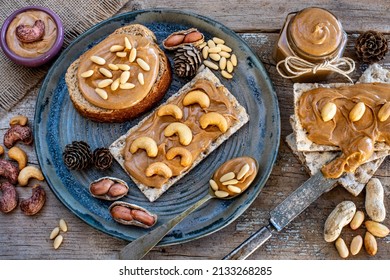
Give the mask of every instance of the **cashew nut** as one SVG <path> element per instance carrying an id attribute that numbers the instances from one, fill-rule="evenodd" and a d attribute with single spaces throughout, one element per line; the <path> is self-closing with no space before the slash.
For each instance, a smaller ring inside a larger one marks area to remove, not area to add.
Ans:
<path id="1" fill-rule="evenodd" d="M 145 137 L 140 137 L 133 141 L 130 147 L 130 152 L 133 154 L 137 152 L 139 148 L 140 149 L 144 149 L 149 157 L 156 157 L 158 153 L 158 149 L 157 144 L 152 138 L 144 136 Z"/>
<path id="2" fill-rule="evenodd" d="M 194 104 L 199 104 L 201 108 L 208 108 L 210 105 L 210 99 L 208 95 L 204 92 L 199 90 L 195 90 L 188 93 L 187 94 L 184 98 L 183 101 L 183 105 L 186 106 Z"/>
<path id="3" fill-rule="evenodd" d="M 18 203 L 18 194 L 16 191 L 15 186 L 8 182 L 4 182 L 0 184 L 0 191 L 1 191 L 3 195 L 0 199 L 0 211 L 4 213 L 7 213 L 15 209 Z"/>
<path id="4" fill-rule="evenodd" d="M 26 116 L 22 115 L 17 115 L 10 119 L 10 123 L 9 121 L 10 126 L 17 125 L 25 126 L 27 124 L 28 120 L 28 118 Z"/>
<path id="5" fill-rule="evenodd" d="M 12 184 L 16 184 L 18 181 L 18 177 L 19 171 L 17 166 L 6 160 L 2 159 L 0 159 L 0 177 L 4 177 Z"/>
<path id="6" fill-rule="evenodd" d="M 145 175 L 148 177 L 150 177 L 154 175 L 158 175 L 162 176 L 166 178 L 169 178 L 173 176 L 172 171 L 165 163 L 161 162 L 154 162 L 147 167 L 145 171 Z"/>
<path id="7" fill-rule="evenodd" d="M 181 109 L 176 105 L 172 104 L 168 104 L 159 108 L 157 114 L 159 117 L 168 115 L 173 116 L 176 120 L 182 119 L 183 115 L 183 113 Z"/>
<path id="8" fill-rule="evenodd" d="M 164 135 L 167 137 L 177 134 L 179 138 L 179 142 L 183 145 L 186 146 L 190 144 L 192 140 L 192 132 L 190 128 L 186 125 L 182 123 L 178 122 L 175 122 L 170 124 L 166 127 L 164 131 Z"/>
<path id="9" fill-rule="evenodd" d="M 8 152 L 8 157 L 18 162 L 19 170 L 21 170 L 26 167 L 27 163 L 27 155 L 21 148 L 14 146 Z"/>
<path id="10" fill-rule="evenodd" d="M 44 190 L 41 186 L 37 185 L 33 187 L 32 191 L 32 195 L 30 198 L 22 200 L 20 204 L 20 208 L 24 214 L 29 216 L 34 215 L 39 212 L 45 203 L 46 198 L 46 194 Z"/>
<path id="11" fill-rule="evenodd" d="M 218 127 L 220 131 L 224 133 L 226 132 L 228 128 L 228 124 L 224 116 L 216 112 L 211 112 L 202 115 L 199 120 L 202 129 L 206 129 L 209 125 L 214 125 Z"/>
<path id="12" fill-rule="evenodd" d="M 4 135 L 4 146 L 8 148 L 11 148 L 19 140 L 28 145 L 32 144 L 33 141 L 31 128 L 27 126 L 15 125 L 13 125 Z"/>
<path id="13" fill-rule="evenodd" d="M 192 155 L 190 151 L 182 147 L 174 147 L 170 149 L 169 149 L 166 154 L 166 158 L 169 160 L 171 160 L 177 156 L 180 156 L 181 158 L 180 164 L 185 167 L 187 167 L 191 165 L 192 161 Z"/>
<path id="14" fill-rule="evenodd" d="M 20 186 L 26 186 L 31 178 L 34 178 L 38 180 L 43 181 L 44 179 L 44 177 L 41 171 L 37 168 L 33 166 L 27 166 L 20 171 L 18 178 L 18 182 Z"/>
<path id="15" fill-rule="evenodd" d="M 0 156 L 4 153 L 4 149 L 0 144 Z"/>
<path id="16" fill-rule="evenodd" d="M 40 40 L 43 36 L 45 32 L 45 25 L 43 21 L 41 20 L 36 20 L 33 26 L 26 25 L 22 24 L 18 26 L 17 27 L 15 31 L 18 38 L 21 42 L 28 43 L 34 42 Z"/>

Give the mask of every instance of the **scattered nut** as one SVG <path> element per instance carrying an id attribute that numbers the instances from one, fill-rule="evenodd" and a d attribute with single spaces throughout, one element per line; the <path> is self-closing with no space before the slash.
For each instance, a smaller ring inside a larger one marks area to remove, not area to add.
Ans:
<path id="1" fill-rule="evenodd" d="M 103 65 L 107 62 L 106 61 L 104 58 L 97 56 L 92 56 L 91 55 L 90 60 L 93 62 L 99 65 Z"/>
<path id="2" fill-rule="evenodd" d="M 221 58 L 221 56 L 219 54 L 215 53 L 209 53 L 209 57 L 213 60 L 218 62 Z"/>
<path id="3" fill-rule="evenodd" d="M 249 164 L 246 163 L 243 167 L 242 165 L 242 167 L 237 175 L 237 179 L 240 180 L 249 172 L 250 168 Z"/>
<path id="4" fill-rule="evenodd" d="M 209 182 L 210 185 L 213 190 L 216 191 L 218 190 L 218 186 L 216 182 L 212 179 L 210 179 Z"/>
<path id="5" fill-rule="evenodd" d="M 202 53 L 203 59 L 207 59 L 208 57 L 209 51 L 208 53 L 209 47 L 207 45 L 202 48 Z"/>
<path id="6" fill-rule="evenodd" d="M 180 163 L 183 167 L 187 167 L 191 165 L 193 160 L 193 158 L 191 152 L 183 147 L 173 147 L 169 149 L 166 154 L 166 158 L 169 160 L 171 160 L 177 156 L 180 156 L 181 158 Z"/>
<path id="7" fill-rule="evenodd" d="M 14 146 L 15 142 L 21 141 L 25 144 L 27 145 L 31 145 L 33 141 L 32 135 L 32 131 L 29 126 L 13 125 L 12 127 L 8 129 L 6 133 L 4 135 L 4 146 L 8 148 L 9 149 Z"/>
<path id="8" fill-rule="evenodd" d="M 139 150 L 137 149 L 142 149 L 146 151 L 147 155 L 150 157 L 156 157 L 158 153 L 158 149 L 157 144 L 152 138 L 148 137 L 140 137 L 135 140 L 132 143 L 130 147 L 130 152 L 133 154 L 137 152 Z"/>
<path id="9" fill-rule="evenodd" d="M 227 61 L 225 57 L 221 57 L 220 61 L 219 62 L 219 67 L 221 70 L 225 70 L 225 69 L 227 65 Z"/>
<path id="10" fill-rule="evenodd" d="M 135 61 L 137 55 L 137 51 L 135 47 L 131 49 L 129 56 L 129 62 L 131 63 Z"/>
<path id="11" fill-rule="evenodd" d="M 210 40 L 207 41 L 207 44 L 209 48 L 217 47 L 216 46 L 216 45 L 214 41 L 210 39 Z"/>
<path id="12" fill-rule="evenodd" d="M 99 67 L 99 72 L 103 75 L 108 78 L 112 78 L 113 76 L 111 72 L 112 71 L 110 71 L 107 69 L 103 67 L 101 67 L 100 69 Z"/>
<path id="13" fill-rule="evenodd" d="M 13 146 L 8 152 L 8 157 L 18 162 L 19 170 L 21 170 L 26 167 L 28 158 L 27 159 L 27 154 L 20 148 L 16 146 Z"/>
<path id="14" fill-rule="evenodd" d="M 35 42 L 41 40 L 44 35 L 45 31 L 45 25 L 43 21 L 41 20 L 36 20 L 33 26 L 31 26 L 23 24 L 17 26 L 15 30 L 15 33 L 19 41 L 23 42 L 24 43 L 30 43 Z"/>
<path id="15" fill-rule="evenodd" d="M 219 69 L 218 65 L 208 60 L 204 60 L 203 63 L 204 65 L 214 70 L 218 70 Z"/>
<path id="16" fill-rule="evenodd" d="M 332 102 L 329 102 L 325 104 L 321 111 L 321 116 L 324 122 L 328 122 L 329 120 L 333 119 L 336 114 L 337 110 L 337 108 L 336 104 Z"/>
<path id="17" fill-rule="evenodd" d="M 53 245 L 54 249 L 58 249 L 61 245 L 63 241 L 63 237 L 62 235 L 58 235 L 54 240 Z"/>
<path id="18" fill-rule="evenodd" d="M 221 73 L 224 78 L 228 79 L 232 79 L 233 77 L 233 75 L 232 75 L 228 72 L 224 70 L 222 70 Z"/>
<path id="19" fill-rule="evenodd" d="M 233 66 L 236 67 L 238 63 L 238 62 L 237 58 L 235 54 L 232 54 L 230 59 Z"/>
<path id="20" fill-rule="evenodd" d="M 223 44 L 217 44 L 217 47 L 220 47 L 222 51 L 227 52 L 232 52 L 232 49 L 229 47 Z"/>
<path id="21" fill-rule="evenodd" d="M 0 199 L 0 211 L 4 213 L 7 213 L 11 211 L 17 207 L 19 197 L 17 192 L 15 186 L 8 182 L 4 182 L 0 184 L 0 191 L 2 192 L 2 196 Z"/>
<path id="22" fill-rule="evenodd" d="M 116 81 L 115 79 L 111 85 L 111 90 L 114 91 L 118 89 L 120 85 L 120 78 L 117 78 Z"/>
<path id="23" fill-rule="evenodd" d="M 224 116 L 216 112 L 211 112 L 202 115 L 199 120 L 200 126 L 201 124 L 202 129 L 206 129 L 209 125 L 217 126 L 222 133 L 224 133 L 226 132 L 228 128 L 228 124 Z"/>
<path id="24" fill-rule="evenodd" d="M 139 66 L 145 71 L 150 71 L 150 66 L 142 59 L 141 58 L 137 58 L 136 61 Z"/>
<path id="25" fill-rule="evenodd" d="M 116 52 L 116 56 L 123 58 L 127 56 L 127 52 Z"/>
<path id="26" fill-rule="evenodd" d="M 168 104 L 160 107 L 157 113 L 157 114 L 159 117 L 166 116 L 172 116 L 176 119 L 178 120 L 182 119 L 183 115 L 183 113 L 181 109 L 176 105 L 172 104 Z"/>
<path id="27" fill-rule="evenodd" d="M 390 230 L 384 225 L 374 221 L 366 221 L 365 224 L 366 227 L 369 232 L 373 235 L 381 238 L 385 237 L 389 234 Z"/>
<path id="28" fill-rule="evenodd" d="M 363 212 L 361 211 L 357 211 L 354 216 L 350 224 L 351 229 L 354 230 L 358 229 L 360 227 L 364 220 L 365 216 Z"/>
<path id="29" fill-rule="evenodd" d="M 123 83 L 125 84 L 120 84 L 120 89 L 132 89 L 136 86 L 132 83 Z"/>
<path id="30" fill-rule="evenodd" d="M 12 184 L 17 184 L 18 180 L 19 171 L 17 167 L 13 164 L 6 160 L 2 159 L 0 159 L 0 177 L 4 177 L 5 178 Z"/>
<path id="31" fill-rule="evenodd" d="M 28 118 L 26 116 L 22 115 L 19 115 L 12 117 L 9 122 L 10 126 L 17 125 L 25 126 L 28 122 Z"/>
<path id="32" fill-rule="evenodd" d="M 88 70 L 86 71 L 82 73 L 81 72 L 81 77 L 86 78 L 90 77 L 94 74 L 94 70 Z"/>
<path id="33" fill-rule="evenodd" d="M 60 226 L 61 231 L 66 232 L 68 231 L 68 227 L 66 221 L 64 219 L 60 219 L 59 224 L 59 228 Z"/>
<path id="34" fill-rule="evenodd" d="M 113 80 L 111 79 L 103 79 L 105 80 L 101 80 L 98 84 L 99 89 L 100 88 L 104 88 L 110 86 L 113 82 Z"/>
<path id="35" fill-rule="evenodd" d="M 217 53 L 216 54 L 222 51 L 220 47 L 211 47 L 213 48 L 209 48 L 208 51 L 209 55 L 213 53 Z"/>
<path id="36" fill-rule="evenodd" d="M 199 104 L 201 108 L 208 108 L 210 105 L 210 99 L 208 95 L 203 91 L 199 90 L 194 90 L 187 93 L 182 102 L 184 106 L 188 106 L 194 104 Z"/>
<path id="37" fill-rule="evenodd" d="M 168 179 L 169 178 L 170 178 L 173 176 L 172 171 L 165 163 L 161 162 L 155 162 L 151 164 L 146 168 L 145 173 L 146 176 L 149 177 L 156 175 L 162 176 Z"/>
<path id="38" fill-rule="evenodd" d="M 234 68 L 232 63 L 229 59 L 229 61 L 227 61 L 226 69 L 228 73 L 232 73 Z"/>
<path id="39" fill-rule="evenodd" d="M 20 186 L 26 186 L 31 178 L 34 178 L 38 180 L 43 181 L 44 179 L 44 177 L 42 173 L 37 167 L 33 166 L 27 166 L 20 171 L 18 178 L 18 182 Z"/>
<path id="40" fill-rule="evenodd" d="M 138 77 L 137 77 L 140 84 L 140 85 L 144 85 L 145 84 L 144 80 L 144 76 L 143 73 L 140 72 L 138 75 Z"/>
<path id="41" fill-rule="evenodd" d="M 359 120 L 363 117 L 364 113 L 365 113 L 366 107 L 364 102 L 360 102 L 356 104 L 350 112 L 349 115 L 349 119 L 353 122 L 355 122 Z"/>
<path id="42" fill-rule="evenodd" d="M 49 238 L 52 240 L 57 237 L 60 231 L 60 228 L 59 227 L 55 227 L 50 234 Z"/>
<path id="43" fill-rule="evenodd" d="M 131 43 L 127 37 L 125 37 L 124 40 L 126 49 L 129 50 L 133 49 L 132 48 L 132 47 Z"/>
<path id="44" fill-rule="evenodd" d="M 235 173 L 233 172 L 229 172 L 221 176 L 219 180 L 220 182 L 224 182 L 229 181 L 235 178 Z"/>
<path id="45" fill-rule="evenodd" d="M 359 234 L 352 239 L 350 246 L 350 250 L 352 255 L 357 255 L 360 251 L 363 245 L 363 239 Z"/>
<path id="46" fill-rule="evenodd" d="M 371 233 L 367 231 L 364 238 L 364 245 L 367 253 L 370 255 L 374 256 L 377 252 L 377 243 L 375 238 Z"/>
<path id="47" fill-rule="evenodd" d="M 385 121 L 389 118 L 390 114 L 390 102 L 385 103 L 383 106 L 382 106 L 378 112 L 378 118 L 380 122 L 384 122 Z"/>
<path id="48" fill-rule="evenodd" d="M 343 239 L 339 237 L 336 241 L 335 244 L 337 250 L 341 258 L 347 258 L 349 255 L 349 251 L 347 246 L 346 245 L 344 240 Z"/>
<path id="49" fill-rule="evenodd" d="M 108 98 L 108 93 L 103 89 L 99 88 L 95 88 L 95 91 L 102 99 L 107 100 Z"/>
<path id="50" fill-rule="evenodd" d="M 20 207 L 22 211 L 25 215 L 30 215 L 28 216 L 34 215 L 39 212 L 44 205 L 45 203 L 46 198 L 46 194 L 44 190 L 41 186 L 37 185 L 33 187 L 32 191 L 32 195 L 30 198 L 22 200 L 20 204 Z"/>
<path id="51" fill-rule="evenodd" d="M 344 201 L 339 203 L 335 208 L 330 214 L 327 219 L 325 223 L 324 232 L 324 238 L 326 242 L 332 242 L 336 240 L 339 236 L 343 227 L 348 224 L 349 224 L 353 217 L 356 211 L 356 205 L 351 201 Z"/>
<path id="52" fill-rule="evenodd" d="M 110 213 L 114 220 L 119 223 L 126 225 L 132 225 L 141 227 L 145 228 L 149 228 L 156 224 L 157 220 L 157 215 L 152 213 L 141 207 L 136 205 L 120 201 L 116 201 L 109 208 Z"/>
<path id="53" fill-rule="evenodd" d="M 217 37 L 213 37 L 213 39 L 212 39 L 215 43 L 216 44 L 223 44 L 226 42 L 224 40 Z"/>
<path id="54" fill-rule="evenodd" d="M 110 52 L 118 52 L 124 50 L 125 47 L 120 45 L 114 45 L 110 47 Z"/>
<path id="55" fill-rule="evenodd" d="M 130 75 L 130 71 L 125 71 L 121 74 L 120 79 L 120 84 L 124 84 L 127 83 L 128 79 L 129 81 Z"/>
<path id="56" fill-rule="evenodd" d="M 173 135 L 178 135 L 180 144 L 186 146 L 190 144 L 192 140 L 192 132 L 191 130 L 186 124 L 178 122 L 173 122 L 168 125 L 164 130 L 164 134 L 167 138 Z"/>
<path id="57" fill-rule="evenodd" d="M 377 222 L 383 222 L 386 216 L 386 211 L 384 203 L 384 190 L 380 180 L 376 178 L 371 178 L 367 184 L 366 187 L 365 208 L 368 215 L 371 219 Z"/>

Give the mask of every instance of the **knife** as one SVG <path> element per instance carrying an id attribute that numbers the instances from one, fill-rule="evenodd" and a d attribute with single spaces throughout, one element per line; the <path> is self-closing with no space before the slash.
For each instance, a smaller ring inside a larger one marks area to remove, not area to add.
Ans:
<path id="1" fill-rule="evenodd" d="M 270 220 L 268 225 L 263 227 L 251 236 L 235 249 L 223 258 L 228 260 L 245 259 L 266 242 L 272 235 L 276 231 L 280 231 L 302 212 L 312 203 L 324 193 L 330 191 L 337 183 L 338 179 L 333 179 L 325 178 L 320 171 L 305 182 L 270 212 Z"/>

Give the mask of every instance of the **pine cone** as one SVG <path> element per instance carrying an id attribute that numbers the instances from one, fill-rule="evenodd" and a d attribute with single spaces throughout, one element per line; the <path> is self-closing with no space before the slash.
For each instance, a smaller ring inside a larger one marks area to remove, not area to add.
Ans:
<path id="1" fill-rule="evenodd" d="M 90 148 L 88 144 L 82 141 L 73 141 L 72 143 L 65 146 L 65 149 L 63 153 L 63 159 L 66 166 L 70 169 L 75 170 L 79 170 L 87 168 L 90 164 L 92 160 L 92 154 Z"/>
<path id="2" fill-rule="evenodd" d="M 379 60 L 383 59 L 386 54 L 388 50 L 388 43 L 386 39 L 382 33 L 374 31 L 367 31 L 359 36 L 356 42 L 355 47 L 356 52 L 358 56 L 363 62 L 370 63 L 378 62 Z"/>
<path id="3" fill-rule="evenodd" d="M 180 77 L 190 77 L 195 75 L 202 62 L 200 52 L 195 46 L 188 44 L 190 45 L 185 45 L 177 49 L 175 53 L 174 59 L 174 69 L 176 74 Z"/>
<path id="4" fill-rule="evenodd" d="M 113 157 L 108 148 L 98 148 L 94 150 L 93 155 L 93 161 L 96 168 L 103 171 L 104 170 L 106 170 L 111 167 L 113 161 Z"/>

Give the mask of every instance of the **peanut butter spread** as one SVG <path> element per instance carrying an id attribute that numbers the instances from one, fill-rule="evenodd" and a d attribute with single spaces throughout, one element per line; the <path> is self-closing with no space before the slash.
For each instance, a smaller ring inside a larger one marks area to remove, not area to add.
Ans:
<path id="1" fill-rule="evenodd" d="M 341 43 L 343 35 L 342 26 L 335 16 L 323 9 L 317 8 L 307 8 L 297 14 L 289 25 L 291 38 L 294 43 L 295 43 L 296 47 L 305 53 L 315 56 L 325 56 L 335 51 Z"/>
<path id="2" fill-rule="evenodd" d="M 354 172 L 358 166 L 367 161 L 373 153 L 375 142 L 384 142 L 390 145 L 390 118 L 381 121 L 377 118 L 380 110 L 390 99 L 390 84 L 373 83 L 371 84 L 359 84 L 337 88 L 318 88 L 304 93 L 299 100 L 298 114 L 303 127 L 308 132 L 308 138 L 316 144 L 325 145 L 339 146 L 342 152 L 341 156 L 324 166 L 322 169 L 324 176 L 331 178 L 338 178 L 345 172 Z M 321 109 L 329 102 L 336 104 L 337 110 L 334 116 L 331 120 L 324 122 L 321 116 Z M 362 117 L 355 122 L 351 121 L 350 111 L 360 102 L 364 102 L 366 108 Z"/>
<path id="3" fill-rule="evenodd" d="M 213 180 L 218 184 L 218 190 L 228 192 L 230 196 L 234 196 L 238 193 L 234 193 L 229 190 L 227 185 L 223 185 L 220 181 L 220 178 L 227 173 L 232 172 L 237 175 L 245 164 L 249 164 L 249 170 L 242 178 L 237 181 L 239 182 L 233 185 L 241 189 L 241 192 L 245 191 L 253 181 L 257 173 L 257 166 L 256 162 L 252 157 L 241 157 L 235 158 L 226 162 L 220 166 L 213 176 Z"/>
<path id="4" fill-rule="evenodd" d="M 99 108 L 112 109 L 119 109 L 128 108 L 138 103 L 146 97 L 155 83 L 159 72 L 159 51 L 156 45 L 147 38 L 139 35 L 119 34 L 113 34 L 104 40 L 85 53 L 81 59 L 78 71 L 78 78 L 79 88 L 84 97 L 91 103 Z M 108 99 L 103 98 L 95 91 L 101 81 L 109 79 L 113 81 L 119 79 L 125 70 L 121 69 L 113 70 L 109 67 L 109 64 L 116 65 L 129 65 L 130 78 L 125 83 L 132 84 L 133 88 L 123 89 L 119 86 L 114 91 L 111 86 L 111 83 L 101 89 L 107 92 Z M 143 70 L 137 62 L 140 57 L 149 66 L 149 70 Z M 97 56 L 104 59 L 104 64 L 100 65 L 91 60 L 91 56 Z M 107 77 L 100 72 L 101 67 L 107 69 L 112 75 L 112 77 Z M 136 49 L 136 55 L 134 61 L 129 61 L 131 50 Z M 93 69 L 93 75 L 85 78 L 81 74 Z M 122 46 L 123 50 L 115 51 L 110 51 L 111 46 Z M 131 49 L 125 49 L 125 36 L 131 44 Z M 143 76 L 143 85 L 140 81 L 138 76 L 141 72 Z M 126 56 L 121 57 L 116 54 L 122 53 Z"/>
<path id="5" fill-rule="evenodd" d="M 167 151 L 173 147 L 183 147 L 192 153 L 192 162 L 196 161 L 202 154 L 217 138 L 223 134 L 218 127 L 213 125 L 206 128 L 202 129 L 199 123 L 200 116 L 210 112 L 218 112 L 225 118 L 229 127 L 238 119 L 238 112 L 223 91 L 223 87 L 217 87 L 211 82 L 202 78 L 196 82 L 189 91 L 181 94 L 166 104 L 175 104 L 182 110 L 183 116 L 180 121 L 170 115 L 158 117 L 157 110 L 150 116 L 134 131 L 127 137 L 123 156 L 125 160 L 124 166 L 130 175 L 145 185 L 152 187 L 160 187 L 170 179 L 160 175 L 154 175 L 148 178 L 145 174 L 145 171 L 150 164 L 157 162 L 164 162 L 172 171 L 172 176 L 178 176 L 190 168 L 192 164 L 186 167 L 181 165 L 180 157 L 176 157 L 171 160 L 167 160 L 166 155 Z M 176 134 L 167 138 L 164 134 L 165 128 L 173 122 L 180 122 L 186 125 L 191 129 L 193 137 L 189 145 L 185 146 L 179 143 L 179 138 Z M 145 150 L 139 149 L 134 154 L 130 152 L 130 145 L 137 139 L 144 136 L 149 137 L 156 141 L 158 148 L 158 152 L 157 157 L 152 158 L 147 156 Z M 207 94 L 210 100 L 210 106 L 206 108 L 201 108 L 199 104 L 194 104 L 187 106 L 183 106 L 183 100 L 188 92 L 191 92 L 195 90 L 199 90 Z"/>
<path id="6" fill-rule="evenodd" d="M 17 55 L 22 57 L 31 58 L 37 57 L 42 55 L 49 51 L 52 47 L 56 40 L 57 36 L 57 27 L 52 17 L 46 13 L 42 11 L 34 10 L 31 10 L 20 13 L 12 20 L 7 30 L 6 37 L 6 42 L 11 51 Z M 17 27 L 21 25 L 33 26 L 37 20 L 41 20 L 44 22 L 45 28 L 44 34 L 42 38 L 34 42 L 25 43 L 20 41 L 17 37 L 15 32 Z"/>

